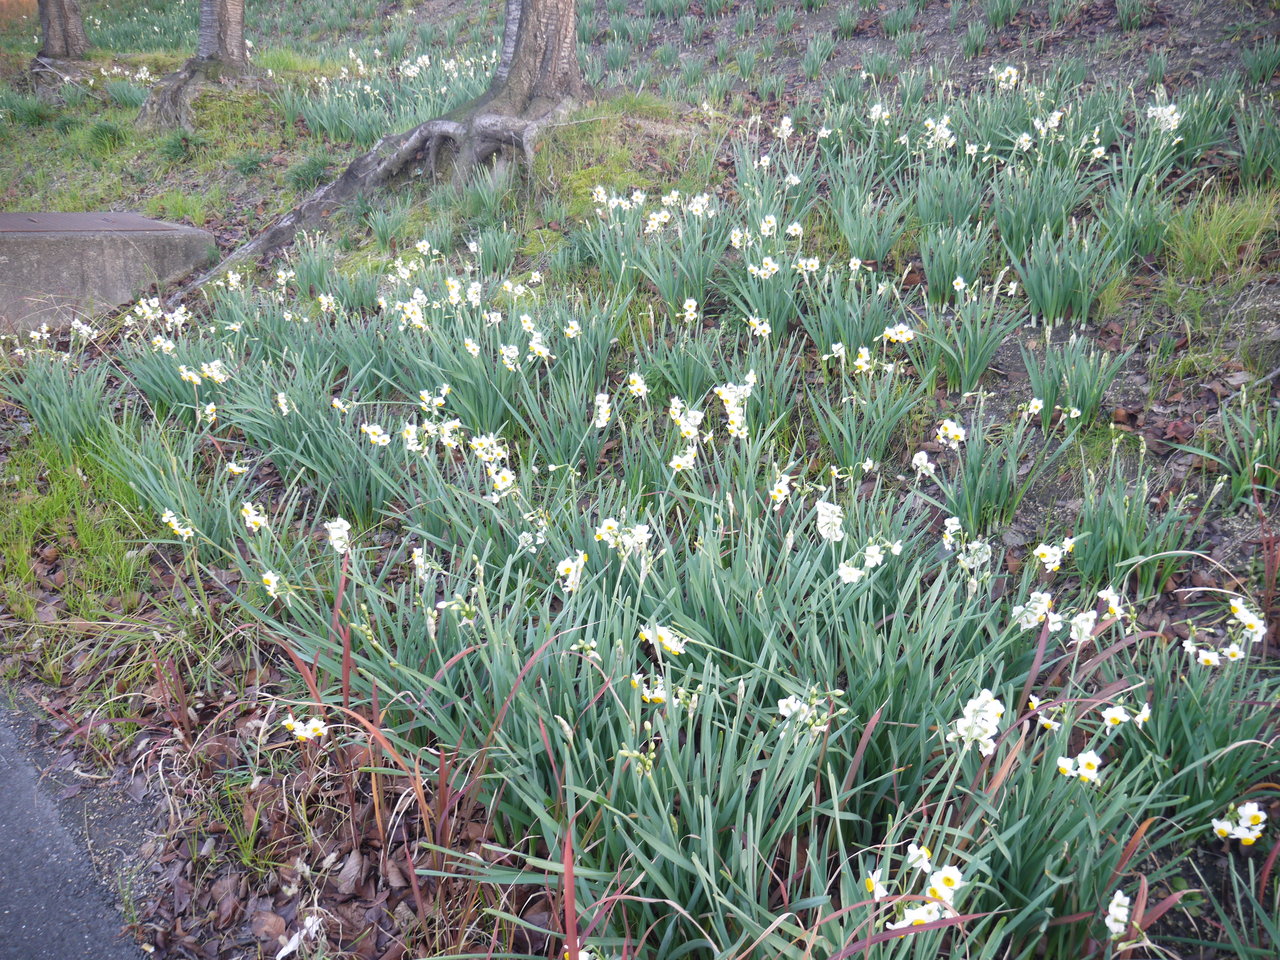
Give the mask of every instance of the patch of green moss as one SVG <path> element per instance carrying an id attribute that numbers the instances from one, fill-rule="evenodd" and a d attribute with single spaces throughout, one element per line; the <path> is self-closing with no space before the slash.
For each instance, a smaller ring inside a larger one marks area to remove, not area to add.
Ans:
<path id="1" fill-rule="evenodd" d="M 194 101 L 192 107 L 198 133 L 234 139 L 241 144 L 262 142 L 280 133 L 280 126 L 268 96 L 254 90 L 233 87 L 225 90 L 212 89 L 202 92 Z"/>
<path id="2" fill-rule="evenodd" d="M 563 236 L 557 231 L 545 228 L 527 230 L 525 242 L 519 247 L 517 252 L 522 256 L 533 258 L 544 256 L 561 244 L 565 242 Z"/>

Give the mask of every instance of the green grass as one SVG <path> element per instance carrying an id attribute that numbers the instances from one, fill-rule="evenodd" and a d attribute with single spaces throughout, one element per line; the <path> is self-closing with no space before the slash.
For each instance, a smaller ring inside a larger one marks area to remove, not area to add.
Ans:
<path id="1" fill-rule="evenodd" d="M 133 125 L 135 110 L 105 106 L 92 98 L 77 107 L 63 106 L 57 110 L 56 121 L 33 129 L 29 137 L 9 133 L 0 120 L 0 140 L 6 145 L 0 163 L 0 176 L 9 176 L 13 188 L 0 199 L 0 209 L 34 209 L 64 210 L 146 208 L 159 212 L 173 205 L 172 198 L 160 199 L 160 194 L 171 191 L 207 194 L 202 202 L 206 208 L 216 206 L 220 186 L 193 188 L 187 166 L 203 171 L 225 164 L 227 159 L 254 143 L 271 142 L 271 124 L 248 107 L 235 115 L 210 107 L 196 134 L 178 141 L 172 134 L 141 135 Z M 273 191 L 264 201 L 273 209 L 289 202 L 289 196 Z M 229 213 L 230 203 L 220 212 Z"/>
<path id="2" fill-rule="evenodd" d="M 204 226 L 218 203 L 219 197 L 215 194 L 193 193 L 180 188 L 176 188 L 149 198 L 144 205 L 144 211 L 147 215 L 160 219 L 187 222 L 195 226 Z"/>
<path id="3" fill-rule="evenodd" d="M 7 608 L 32 627 L 46 626 L 49 618 L 94 621 L 130 615 L 140 604 L 138 591 L 143 565 L 144 530 L 139 529 L 119 502 L 128 496 L 123 481 L 95 472 L 83 479 L 50 441 L 41 440 L 20 450 L 6 465 L 4 481 L 9 490 L 7 509 L 0 516 L 0 555 L 4 563 L 3 589 Z M 66 610 L 54 612 L 41 597 L 50 575 L 40 572 L 54 565 L 61 569 L 56 580 L 74 587 L 65 591 Z M 61 669 L 49 664 L 47 670 Z"/>
<path id="4" fill-rule="evenodd" d="M 1255 267 L 1268 244 L 1275 246 L 1277 231 L 1280 227 L 1280 195 L 1273 191 L 1254 191 L 1234 196 L 1210 195 L 1188 207 L 1172 222 L 1168 242 L 1171 265 L 1175 276 L 1186 280 L 1207 281 L 1227 273 L 1247 273 Z"/>

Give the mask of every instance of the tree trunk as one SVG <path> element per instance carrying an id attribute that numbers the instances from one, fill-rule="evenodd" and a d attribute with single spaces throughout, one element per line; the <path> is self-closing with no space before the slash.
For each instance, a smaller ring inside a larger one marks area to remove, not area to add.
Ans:
<path id="1" fill-rule="evenodd" d="M 229 266 L 274 253 L 292 241 L 298 231 L 316 226 L 353 198 L 393 184 L 407 170 L 424 169 L 434 176 L 450 165 L 456 179 L 495 157 L 503 164 L 513 156 L 531 160 L 536 140 L 545 129 L 564 117 L 586 94 L 576 50 L 576 0 L 505 0 L 506 14 L 500 59 L 488 89 L 478 98 L 405 133 L 384 136 L 371 150 L 353 160 L 340 177 L 321 188 L 205 275 L 174 296 L 180 296 L 225 271 Z"/>
<path id="2" fill-rule="evenodd" d="M 179 127 L 189 131 L 195 129 L 190 105 L 206 83 L 222 83 L 239 77 L 248 70 L 247 46 L 244 35 L 244 0 L 201 0 L 197 54 L 176 71 L 163 78 L 152 90 L 140 111 L 137 121 L 140 126 L 155 128 Z"/>
<path id="3" fill-rule="evenodd" d="M 585 91 L 576 49 L 576 0 L 507 0 L 507 22 L 504 32 L 502 59 L 484 101 L 493 112 L 510 111 L 520 115 L 535 114 L 541 110 L 550 109 L 567 98 L 580 99 Z"/>
<path id="4" fill-rule="evenodd" d="M 201 0 L 199 36 L 196 60 L 217 61 L 227 67 L 245 69 L 248 65 L 247 48 L 244 35 L 244 0 Z"/>
<path id="5" fill-rule="evenodd" d="M 81 59 L 88 52 L 89 46 L 77 0 L 38 0 L 38 10 L 41 23 L 42 45 L 37 55 L 39 58 L 56 59 Z"/>

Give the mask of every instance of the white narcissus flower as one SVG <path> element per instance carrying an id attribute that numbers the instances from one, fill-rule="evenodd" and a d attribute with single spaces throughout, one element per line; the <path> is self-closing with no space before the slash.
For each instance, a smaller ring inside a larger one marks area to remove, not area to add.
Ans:
<path id="1" fill-rule="evenodd" d="M 931 902 L 918 907 L 908 907 L 904 910 L 902 920 L 886 923 L 886 929 L 901 929 L 909 926 L 926 924 L 941 919 L 942 911 L 939 904 Z"/>
<path id="2" fill-rule="evenodd" d="M 859 567 L 851 561 L 841 561 L 837 569 L 837 574 L 842 583 L 849 584 L 857 583 L 866 575 L 866 571 Z"/>
<path id="3" fill-rule="evenodd" d="M 1236 825 L 1232 830 L 1231 837 L 1240 841 L 1243 846 L 1250 846 L 1260 837 L 1262 832 L 1260 828 L 1249 828 L 1243 825 Z"/>
<path id="4" fill-rule="evenodd" d="M 945 418 L 936 430 L 936 438 L 942 445 L 954 450 L 958 449 L 960 444 L 965 441 L 968 432 L 953 420 Z"/>
<path id="5" fill-rule="evenodd" d="M 888 896 L 888 892 L 881 881 L 882 869 L 877 868 L 869 873 L 864 879 L 864 887 L 873 900 L 879 900 Z"/>
<path id="6" fill-rule="evenodd" d="M 281 595 L 283 587 L 283 582 L 277 573 L 270 571 L 265 571 L 261 577 L 261 581 L 268 595 L 272 599 L 278 599 Z"/>
<path id="7" fill-rule="evenodd" d="M 1001 90 L 1009 90 L 1016 86 L 1019 80 L 1019 70 L 1015 67 L 1011 65 L 1005 67 L 995 74 L 997 83 Z M 990 69 L 995 72 L 994 66 Z"/>
<path id="8" fill-rule="evenodd" d="M 563 560 L 557 565 L 556 574 L 562 581 L 562 585 L 565 591 L 571 593 L 579 589 L 588 558 L 586 552 L 579 552 L 576 554 Z"/>
<path id="9" fill-rule="evenodd" d="M 673 456 L 669 462 L 669 467 L 676 473 L 692 469 L 696 463 L 697 453 L 697 444 L 689 444 L 682 453 Z"/>
<path id="10" fill-rule="evenodd" d="M 842 508 L 835 504 L 825 501 L 819 501 L 816 505 L 816 524 L 819 535 L 824 539 L 830 542 L 839 542 L 844 539 L 845 533 L 843 525 L 844 517 Z"/>
<path id="11" fill-rule="evenodd" d="M 1100 601 L 1106 604 L 1106 612 L 1109 617 L 1118 618 L 1123 614 L 1122 599 L 1116 591 L 1110 588 L 1106 588 L 1098 592 L 1097 596 Z"/>
<path id="12" fill-rule="evenodd" d="M 670 627 L 658 624 L 654 624 L 642 629 L 638 633 L 639 639 L 674 656 L 682 655 L 686 651 L 688 639 Z"/>
<path id="13" fill-rule="evenodd" d="M 1105 924 L 1113 939 L 1120 939 L 1128 931 L 1130 899 L 1121 891 L 1117 889 L 1108 907 Z"/>
<path id="14" fill-rule="evenodd" d="M 220 384 L 227 382 L 231 376 L 227 373 L 221 360 L 215 360 L 210 362 L 202 364 L 200 370 L 201 376 Z"/>
<path id="15" fill-rule="evenodd" d="M 795 696 L 789 696 L 777 702 L 777 711 L 782 721 L 789 721 L 795 719 L 802 721 L 809 719 L 816 711 L 813 705 L 802 699 Z"/>
<path id="16" fill-rule="evenodd" d="M 1093 783 L 1099 782 L 1100 776 L 1101 757 L 1095 751 L 1084 751 L 1075 758 L 1076 766 L 1076 775 L 1082 780 Z"/>
<path id="17" fill-rule="evenodd" d="M 324 736 L 328 731 L 328 726 L 319 717 L 313 717 L 308 720 L 304 729 L 307 735 L 307 739 L 317 739 Z"/>
<path id="18" fill-rule="evenodd" d="M 167 510 L 162 514 L 161 519 L 171 530 L 175 534 L 185 541 L 190 539 L 194 534 L 194 529 L 191 525 L 181 522 L 173 510 Z"/>
<path id="19" fill-rule="evenodd" d="M 391 441 L 391 437 L 379 424 L 369 424 L 365 423 L 360 428 L 360 432 L 364 434 L 372 445 L 377 446 L 387 446 Z"/>
<path id="20" fill-rule="evenodd" d="M 907 865 L 926 874 L 932 870 L 932 853 L 928 847 L 913 841 L 908 844 L 907 853 Z"/>
<path id="21" fill-rule="evenodd" d="M 776 505 L 776 509 L 781 509 L 784 503 L 790 495 L 793 476 L 780 473 L 769 493 L 770 501 Z"/>
<path id="22" fill-rule="evenodd" d="M 944 901 L 949 905 L 953 903 L 956 892 L 966 884 L 960 869 L 954 866 L 946 866 L 930 874 L 926 891 L 927 895 Z"/>
<path id="23" fill-rule="evenodd" d="M 1051 633 L 1061 626 L 1061 618 L 1052 612 L 1053 602 L 1051 595 L 1042 591 L 1033 591 L 1030 595 L 1026 604 L 1015 605 L 1012 609 L 1012 614 L 1015 621 L 1022 629 L 1027 630 L 1035 629 L 1048 620 Z"/>
<path id="24" fill-rule="evenodd" d="M 249 532 L 255 533 L 268 526 L 268 518 L 260 506 L 244 500 L 241 509 L 241 515 Z"/>
<path id="25" fill-rule="evenodd" d="M 1041 543 L 1034 549 L 1034 555 L 1043 565 L 1047 572 L 1054 572 L 1059 570 L 1063 556 L 1063 551 L 1059 546 Z"/>
<path id="26" fill-rule="evenodd" d="M 1221 656 L 1218 651 L 1207 648 L 1202 648 L 1197 651 L 1196 656 L 1197 661 L 1200 665 L 1208 667 L 1217 667 L 1221 665 Z"/>
<path id="27" fill-rule="evenodd" d="M 324 524 L 330 546 L 337 554 L 343 554 L 349 549 L 351 524 L 341 516 Z"/>
<path id="28" fill-rule="evenodd" d="M 1085 643 L 1091 639 L 1097 622 L 1097 613 L 1092 610 L 1085 610 L 1071 619 L 1070 624 L 1070 640 L 1075 643 Z"/>
<path id="29" fill-rule="evenodd" d="M 486 469 L 491 479 L 492 492 L 488 499 L 492 502 L 496 502 L 514 489 L 516 477 L 513 471 L 506 467 L 496 468 L 492 465 L 488 465 Z"/>
<path id="30" fill-rule="evenodd" d="M 1004 704 L 989 691 L 985 689 L 965 704 L 961 717 L 953 722 L 951 731 L 946 736 L 947 742 L 960 742 L 965 751 L 976 743 L 982 756 L 990 756 L 996 748 L 995 736 L 999 733 L 999 722 L 1004 713 Z"/>
<path id="31" fill-rule="evenodd" d="M 929 460 L 928 453 L 922 450 L 917 452 L 913 457 L 911 462 L 917 476 L 925 476 L 931 478 L 935 475 L 937 469 L 935 464 Z"/>
<path id="32" fill-rule="evenodd" d="M 1233 597 L 1230 602 L 1230 607 L 1233 617 L 1227 622 L 1232 626 L 1239 627 L 1250 644 L 1264 639 L 1266 632 L 1266 625 L 1264 620 L 1250 609 L 1240 597 Z"/>
<path id="33" fill-rule="evenodd" d="M 301 723 L 291 711 L 281 725 L 288 731 L 292 733 L 298 741 L 306 741 L 323 737 L 328 731 L 328 726 L 318 717 L 312 717 Z"/>
<path id="34" fill-rule="evenodd" d="M 1267 819 L 1267 815 L 1257 802 L 1249 802 L 1239 806 L 1236 811 L 1238 820 L 1242 825 L 1249 826 L 1258 826 L 1264 823 Z"/>
<path id="35" fill-rule="evenodd" d="M 595 396 L 593 403 L 593 417 L 592 424 L 595 429 L 599 430 L 608 427 L 612 414 L 612 407 L 608 394 L 600 393 Z"/>
<path id="36" fill-rule="evenodd" d="M 1118 726 L 1129 721 L 1131 718 L 1126 709 L 1120 705 L 1114 705 L 1107 708 L 1101 712 L 1101 717 L 1105 724 L 1112 726 Z"/>
<path id="37" fill-rule="evenodd" d="M 596 541 L 605 543 L 611 547 L 617 547 L 621 536 L 621 529 L 617 520 L 613 518 L 604 518 L 597 527 L 594 534 Z"/>

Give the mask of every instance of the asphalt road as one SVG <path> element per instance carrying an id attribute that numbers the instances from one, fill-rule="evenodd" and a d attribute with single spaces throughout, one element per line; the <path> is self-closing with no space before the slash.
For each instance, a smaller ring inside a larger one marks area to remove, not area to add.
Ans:
<path id="1" fill-rule="evenodd" d="M 0 715 L 0 960 L 143 960 L 143 954 L 128 937 L 121 937 L 123 922 L 94 873 L 88 853 L 76 835 L 64 823 L 12 730 Z"/>

